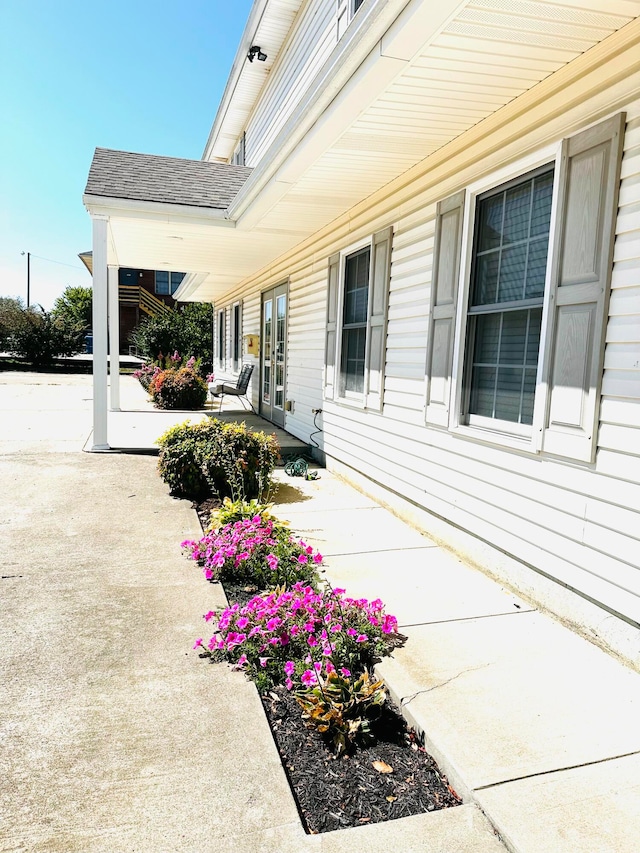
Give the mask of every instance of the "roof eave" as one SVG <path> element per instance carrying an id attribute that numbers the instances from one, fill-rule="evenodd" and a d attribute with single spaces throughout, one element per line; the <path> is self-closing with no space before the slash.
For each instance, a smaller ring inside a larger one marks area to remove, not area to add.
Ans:
<path id="1" fill-rule="evenodd" d="M 214 208 L 191 205 L 103 196 L 86 193 L 83 196 L 83 203 L 90 215 L 121 216 L 131 216 L 140 215 L 144 218 L 169 218 L 183 220 L 205 220 L 209 223 L 215 223 L 219 226 L 234 228 L 236 223 L 228 217 L 228 208 Z"/>

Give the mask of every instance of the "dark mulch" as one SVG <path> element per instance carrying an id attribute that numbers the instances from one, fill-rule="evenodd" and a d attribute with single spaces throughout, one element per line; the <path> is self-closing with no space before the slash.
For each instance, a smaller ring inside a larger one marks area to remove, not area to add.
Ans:
<path id="1" fill-rule="evenodd" d="M 420 744 L 419 740 L 388 699 L 379 718 L 371 723 L 376 745 L 359 748 L 350 755 L 338 758 L 316 730 L 307 728 L 303 721 L 300 707 L 292 694 L 283 687 L 278 687 L 261 699 L 306 831 L 313 834 L 399 818 L 459 805 L 461 801 L 440 771 L 435 761 Z M 228 601 L 244 604 L 258 592 L 257 588 L 223 583 Z M 211 512 L 221 506 L 218 498 L 210 498 L 194 504 L 203 528 L 208 526 Z M 392 768 L 392 772 L 380 773 L 372 764 L 380 760 Z"/>
<path id="2" fill-rule="evenodd" d="M 301 710 L 294 697 L 281 686 L 262 699 L 270 726 L 307 832 L 317 833 L 394 819 L 459 805 L 461 800 L 450 787 L 431 756 L 420 746 L 414 733 L 408 729 L 404 719 L 388 701 L 381 716 L 372 727 L 377 739 L 376 746 L 361 747 L 351 755 L 336 758 L 317 732 L 306 727 L 301 716 Z M 381 761 L 393 768 L 393 772 L 381 773 L 372 766 L 374 761 Z"/>
<path id="3" fill-rule="evenodd" d="M 193 503 L 193 507 L 196 511 L 203 531 L 207 529 L 210 523 L 210 516 L 212 512 L 220 507 L 222 503 L 218 497 L 210 497 Z"/>

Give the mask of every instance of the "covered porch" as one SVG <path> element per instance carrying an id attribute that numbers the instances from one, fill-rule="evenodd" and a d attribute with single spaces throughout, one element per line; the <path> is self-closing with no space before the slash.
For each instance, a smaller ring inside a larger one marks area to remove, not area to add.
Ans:
<path id="1" fill-rule="evenodd" d="M 251 432 L 262 432 L 275 436 L 279 446 L 282 459 L 293 456 L 309 455 L 311 447 L 253 412 L 244 410 L 234 398 L 226 398 L 221 411 L 218 401 L 208 401 L 204 409 L 193 411 L 181 411 L 158 410 L 152 404 L 148 396 L 136 378 L 127 375 L 119 377 L 120 395 L 120 408 L 107 412 L 107 424 L 110 450 L 129 453 L 158 454 L 157 439 L 172 426 L 187 421 L 197 423 L 213 417 L 225 422 L 244 423 Z M 95 435 L 91 434 L 83 450 L 95 450 Z"/>

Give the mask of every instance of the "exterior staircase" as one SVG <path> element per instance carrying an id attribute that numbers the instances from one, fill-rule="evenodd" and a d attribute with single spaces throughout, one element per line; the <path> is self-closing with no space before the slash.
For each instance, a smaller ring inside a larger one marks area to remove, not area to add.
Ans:
<path id="1" fill-rule="evenodd" d="M 128 305 L 137 307 L 149 315 L 152 316 L 162 313 L 170 313 L 172 309 L 142 286 L 134 285 L 119 285 L 119 301 L 121 305 Z"/>

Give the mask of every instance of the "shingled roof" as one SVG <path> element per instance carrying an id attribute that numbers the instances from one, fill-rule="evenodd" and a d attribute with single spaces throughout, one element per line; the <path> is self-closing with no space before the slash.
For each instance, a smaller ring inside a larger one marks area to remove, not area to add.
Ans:
<path id="1" fill-rule="evenodd" d="M 252 172 L 251 168 L 235 165 L 127 152 L 96 147 L 85 190 L 86 194 L 106 197 L 193 206 L 207 208 L 226 209 Z"/>

